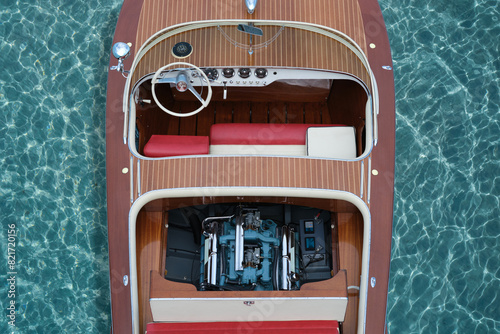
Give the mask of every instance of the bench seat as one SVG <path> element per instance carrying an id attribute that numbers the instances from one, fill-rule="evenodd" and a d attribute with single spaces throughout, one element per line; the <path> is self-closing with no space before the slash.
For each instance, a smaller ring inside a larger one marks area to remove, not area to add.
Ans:
<path id="1" fill-rule="evenodd" d="M 267 155 L 290 156 L 308 156 L 329 158 L 350 159 L 356 157 L 356 145 L 354 128 L 341 125 L 323 124 L 297 124 L 235 123 L 212 124 L 210 132 L 210 154 L 221 155 Z"/>
<path id="2" fill-rule="evenodd" d="M 264 155 L 287 156 L 305 156 L 331 158 L 346 159 L 356 158 L 356 146 L 355 131 L 353 127 L 327 124 L 283 124 L 251 123 L 221 123 L 212 125 L 210 131 L 210 136 L 160 135 L 152 135 L 144 148 L 144 155 L 148 157 L 165 157 L 189 155 L 203 155 L 207 154 L 222 155 Z"/>

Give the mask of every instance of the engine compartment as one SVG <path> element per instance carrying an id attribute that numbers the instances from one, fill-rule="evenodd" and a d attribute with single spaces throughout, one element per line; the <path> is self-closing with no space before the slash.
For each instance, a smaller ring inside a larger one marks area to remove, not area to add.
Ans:
<path id="1" fill-rule="evenodd" d="M 337 248 L 332 246 L 336 237 L 335 218 L 330 212 L 315 208 L 285 204 L 249 203 L 224 203 L 180 208 L 168 211 L 168 229 L 165 276 L 169 280 L 194 284 L 199 291 L 253 291 L 300 290 L 301 284 L 328 279 L 335 275 L 338 270 L 335 259 L 337 255 Z"/>

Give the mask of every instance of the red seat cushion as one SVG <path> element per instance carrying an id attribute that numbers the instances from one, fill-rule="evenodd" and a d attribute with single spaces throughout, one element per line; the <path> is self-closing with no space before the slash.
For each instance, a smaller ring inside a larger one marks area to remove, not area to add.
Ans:
<path id="1" fill-rule="evenodd" d="M 220 333 L 241 333 L 264 334 L 272 333 L 273 334 L 300 334 L 304 333 L 313 334 L 339 334 L 338 321 L 260 321 L 258 322 L 214 322 L 192 323 L 151 323 L 147 324 L 147 334 L 198 333 L 207 333 L 211 334 Z"/>
<path id="2" fill-rule="evenodd" d="M 273 123 L 269 124 L 265 123 L 223 123 L 211 125 L 210 133 L 210 143 L 213 145 L 306 145 L 306 130 L 310 127 L 336 126 L 329 124 L 279 124 Z"/>
<path id="3" fill-rule="evenodd" d="M 187 155 L 208 154 L 209 152 L 209 140 L 208 136 L 191 136 L 169 135 L 152 135 L 150 139 L 144 148 L 144 155 L 148 157 L 163 157 Z"/>

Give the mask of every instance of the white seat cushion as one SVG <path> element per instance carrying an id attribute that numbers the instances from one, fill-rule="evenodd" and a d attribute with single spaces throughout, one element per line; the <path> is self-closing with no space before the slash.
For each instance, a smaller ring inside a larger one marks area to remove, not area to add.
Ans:
<path id="1" fill-rule="evenodd" d="M 307 131 L 306 143 L 307 149 L 307 155 L 313 157 L 345 159 L 352 159 L 356 158 L 356 144 L 355 131 L 354 127 L 334 126 L 336 127 L 310 127 Z"/>

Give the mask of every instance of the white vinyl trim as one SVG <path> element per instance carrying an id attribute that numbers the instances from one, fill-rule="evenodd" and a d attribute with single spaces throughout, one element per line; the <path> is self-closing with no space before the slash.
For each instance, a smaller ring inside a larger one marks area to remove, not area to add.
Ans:
<path id="1" fill-rule="evenodd" d="M 285 156 L 306 156 L 306 145 L 210 145 L 210 154 L 215 155 L 262 155 Z"/>
<path id="2" fill-rule="evenodd" d="M 334 320 L 342 322 L 345 320 L 345 313 L 348 302 L 348 297 L 316 297 L 280 298 L 269 298 L 154 298 L 150 300 L 153 321 L 158 322 L 202 322 L 227 321 L 232 322 L 249 321 L 285 321 L 308 320 Z"/>

